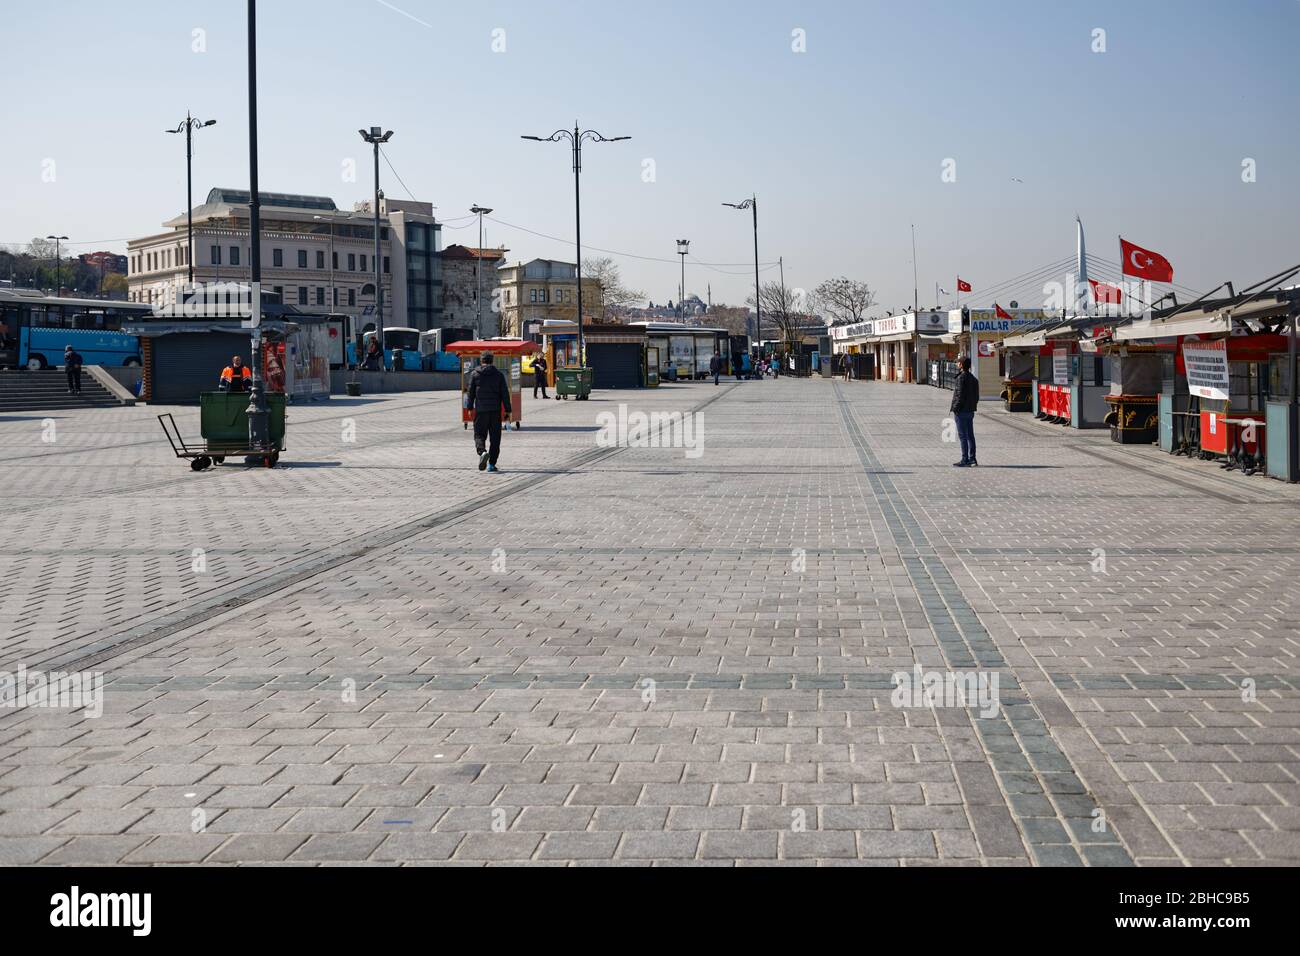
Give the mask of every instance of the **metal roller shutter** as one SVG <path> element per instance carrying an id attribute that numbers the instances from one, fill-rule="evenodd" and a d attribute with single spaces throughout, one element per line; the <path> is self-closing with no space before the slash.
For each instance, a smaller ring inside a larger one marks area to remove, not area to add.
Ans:
<path id="1" fill-rule="evenodd" d="M 152 380 L 151 401 L 158 403 L 197 403 L 200 392 L 217 390 L 220 372 L 230 361 L 232 355 L 241 354 L 247 363 L 250 350 L 250 339 L 246 336 L 223 332 L 183 333 L 159 336 L 152 340 Z"/>
<path id="2" fill-rule="evenodd" d="M 586 345 L 588 360 L 593 369 L 593 387 L 597 389 L 608 388 L 639 388 L 641 383 L 641 347 L 635 343 L 602 343 L 588 342 Z"/>

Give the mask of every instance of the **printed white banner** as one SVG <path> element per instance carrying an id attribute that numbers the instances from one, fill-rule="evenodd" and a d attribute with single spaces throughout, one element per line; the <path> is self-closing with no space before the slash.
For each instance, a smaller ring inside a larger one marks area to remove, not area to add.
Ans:
<path id="1" fill-rule="evenodd" d="M 1225 401 L 1229 400 L 1229 370 L 1225 338 L 1212 341 L 1185 341 L 1182 346 L 1189 391 L 1192 395 L 1213 400 Z"/>

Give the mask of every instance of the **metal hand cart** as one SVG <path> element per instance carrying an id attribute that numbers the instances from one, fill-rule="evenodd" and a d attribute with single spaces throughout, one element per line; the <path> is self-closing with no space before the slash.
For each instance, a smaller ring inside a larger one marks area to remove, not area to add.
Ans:
<path id="1" fill-rule="evenodd" d="M 190 460 L 191 470 L 202 471 L 224 462 L 227 457 L 244 456 L 248 463 L 270 468 L 275 467 L 285 446 L 286 417 L 285 396 L 280 393 L 267 394 L 270 447 L 252 447 L 248 439 L 247 393 L 213 392 L 201 394 L 201 441 L 196 444 L 186 443 L 171 413 L 161 414 L 157 417 L 177 458 Z"/>

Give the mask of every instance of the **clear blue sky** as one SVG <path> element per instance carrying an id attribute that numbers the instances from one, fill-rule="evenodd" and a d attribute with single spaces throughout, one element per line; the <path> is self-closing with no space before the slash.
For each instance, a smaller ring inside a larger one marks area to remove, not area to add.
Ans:
<path id="1" fill-rule="evenodd" d="M 585 155 L 583 236 L 586 244 L 670 261 L 617 257 L 627 281 L 662 302 L 676 295 L 675 238 L 691 238 L 693 259 L 742 264 L 753 260 L 748 218 L 719 204 L 759 193 L 762 260 L 785 259 L 787 283 L 805 287 L 841 273 L 870 282 L 886 308 L 911 303 L 910 223 L 916 223 L 922 304 L 959 273 L 980 289 L 1073 253 L 1075 212 L 1088 228 L 1090 251 L 1117 260 L 1117 233 L 1168 255 L 1182 285 L 1203 290 L 1229 278 L 1242 286 L 1299 261 L 1300 80 L 1294 67 L 1300 8 L 1296 0 L 1092 0 L 1067 4 L 1025 0 L 538 2 L 443 3 L 424 0 L 262 0 L 259 14 L 261 188 L 330 196 L 346 209 L 369 192 L 370 166 L 356 128 L 378 124 L 397 130 L 387 154 L 414 196 L 437 204 L 446 243 L 476 241 L 465 212 L 475 201 L 496 208 L 499 219 L 568 240 L 572 237 L 572 180 L 565 146 L 520 141 L 574 122 L 633 141 L 589 147 Z M 196 135 L 195 200 L 213 185 L 248 185 L 244 4 L 172 0 L 68 1 L 6 7 L 6 145 L 0 152 L 0 243 L 64 232 L 77 250 L 117 249 L 184 210 L 184 155 L 181 137 L 163 135 L 190 110 L 219 124 Z M 743 265 L 712 271 L 688 263 L 687 290 L 735 304 L 747 295 L 753 278 Z M 572 258 L 572 246 L 489 222 L 487 242 L 507 244 L 512 258 Z M 381 177 L 390 196 L 407 196 L 385 165 Z M 941 183 L 941 162 L 956 159 L 957 183 Z M 1093 28 L 1106 29 L 1107 53 L 1091 52 Z M 358 160 L 359 182 L 342 182 L 342 162 Z M 1242 183 L 1241 162 L 1257 160 L 1257 183 Z M 806 53 L 791 51 L 794 29 L 806 31 Z M 194 29 L 205 30 L 206 52 L 192 52 Z M 43 161 L 55 160 L 55 182 L 42 182 Z M 641 181 L 645 159 L 655 162 L 656 182 Z M 506 52 L 492 52 L 497 28 L 505 30 Z"/>

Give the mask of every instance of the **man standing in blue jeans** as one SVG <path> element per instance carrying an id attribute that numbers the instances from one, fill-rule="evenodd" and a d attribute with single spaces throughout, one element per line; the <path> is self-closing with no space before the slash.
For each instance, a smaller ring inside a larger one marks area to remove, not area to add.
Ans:
<path id="1" fill-rule="evenodd" d="M 969 467 L 978 466 L 973 421 L 979 399 L 979 380 L 970 372 L 971 362 L 969 356 L 962 355 L 959 360 L 960 371 L 954 383 L 952 401 L 949 409 L 954 415 L 961 448 L 961 461 L 954 463 L 954 467 Z"/>

